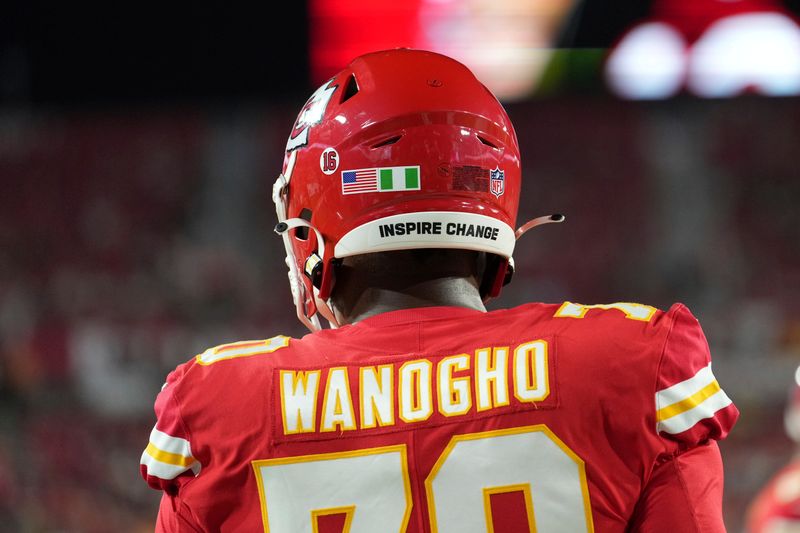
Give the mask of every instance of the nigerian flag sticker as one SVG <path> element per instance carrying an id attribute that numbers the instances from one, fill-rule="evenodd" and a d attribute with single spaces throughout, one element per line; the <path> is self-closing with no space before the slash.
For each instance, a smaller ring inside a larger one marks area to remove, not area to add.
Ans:
<path id="1" fill-rule="evenodd" d="M 420 166 L 413 166 L 411 167 L 388 167 L 379 169 L 379 191 L 393 191 L 416 190 L 420 189 Z"/>
<path id="2" fill-rule="evenodd" d="M 370 192 L 391 192 L 421 190 L 420 166 L 398 166 L 396 167 L 386 167 L 351 170 L 342 170 L 341 177 L 343 194 L 358 194 Z"/>

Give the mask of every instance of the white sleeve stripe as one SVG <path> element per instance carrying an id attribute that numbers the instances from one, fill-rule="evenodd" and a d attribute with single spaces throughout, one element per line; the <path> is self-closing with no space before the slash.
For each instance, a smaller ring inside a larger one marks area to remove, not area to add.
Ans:
<path id="1" fill-rule="evenodd" d="M 763 530 L 766 533 L 800 533 L 800 524 L 795 518 L 776 517 L 768 519 L 766 526 Z"/>
<path id="2" fill-rule="evenodd" d="M 684 400 L 689 397 L 698 392 L 711 383 L 716 381 L 711 369 L 711 363 L 700 370 L 692 377 L 657 392 L 655 396 L 657 410 Z"/>
<path id="3" fill-rule="evenodd" d="M 719 391 L 698 405 L 691 409 L 665 420 L 658 422 L 657 427 L 658 432 L 664 432 L 672 434 L 677 434 L 689 429 L 702 420 L 713 417 L 715 413 L 733 403 L 721 388 Z"/>
<path id="4" fill-rule="evenodd" d="M 191 448 L 189 441 L 185 439 L 171 436 L 166 433 L 160 431 L 154 427 L 150 435 L 150 442 L 158 449 L 168 453 L 179 455 L 187 458 L 192 457 Z"/>
<path id="5" fill-rule="evenodd" d="M 168 480 L 174 479 L 181 474 L 190 470 L 195 474 L 195 476 L 199 474 L 201 467 L 200 463 L 196 461 L 190 466 L 184 467 L 161 462 L 155 459 L 145 452 L 141 455 L 140 464 L 145 466 L 149 476 L 157 477 L 161 479 Z"/>

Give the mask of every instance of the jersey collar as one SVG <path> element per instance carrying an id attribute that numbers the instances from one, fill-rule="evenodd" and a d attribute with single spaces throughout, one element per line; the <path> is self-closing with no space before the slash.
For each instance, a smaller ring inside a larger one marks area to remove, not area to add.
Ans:
<path id="1" fill-rule="evenodd" d="M 416 322 L 482 315 L 483 311 L 468 308 L 451 306 L 438 306 L 434 307 L 424 307 L 398 310 L 385 312 L 362 320 L 352 325 L 354 327 L 375 327 L 388 326 Z"/>

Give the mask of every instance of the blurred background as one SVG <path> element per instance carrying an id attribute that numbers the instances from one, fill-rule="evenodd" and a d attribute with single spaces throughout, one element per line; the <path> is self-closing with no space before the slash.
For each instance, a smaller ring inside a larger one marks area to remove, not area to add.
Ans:
<path id="1" fill-rule="evenodd" d="M 715 374 L 743 413 L 735 431 L 722 445 L 726 468 L 725 516 L 730 531 L 743 531 L 746 507 L 763 483 L 790 458 L 794 446 L 783 431 L 783 411 L 800 357 L 800 97 L 800 2 L 689 0 L 620 1 L 540 0 L 309 0 L 261 9 L 234 4 L 178 7 L 142 3 L 90 8 L 11 1 L 0 19 L 0 532 L 152 532 L 159 495 L 139 479 L 138 460 L 154 420 L 152 402 L 169 370 L 207 347 L 239 339 L 305 334 L 294 314 L 269 194 L 294 117 L 312 90 L 357 54 L 402 45 L 437 50 L 465 62 L 503 100 L 515 124 L 522 148 L 524 185 L 520 221 L 555 212 L 567 214 L 567 223 L 528 234 L 517 246 L 515 284 L 490 306 L 505 307 L 528 301 L 644 302 L 666 308 L 674 301 L 686 302 L 704 325 L 714 356 Z"/>

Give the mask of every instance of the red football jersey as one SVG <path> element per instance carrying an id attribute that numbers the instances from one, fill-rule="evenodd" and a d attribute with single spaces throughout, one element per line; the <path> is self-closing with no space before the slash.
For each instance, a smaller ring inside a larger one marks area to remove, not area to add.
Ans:
<path id="1" fill-rule="evenodd" d="M 776 475 L 761 492 L 754 501 L 748 514 L 748 533 L 783 533 L 800 532 L 800 461 L 793 461 Z"/>
<path id="2" fill-rule="evenodd" d="M 739 413 L 713 376 L 707 343 L 697 320 L 679 303 L 666 312 L 640 304 L 583 305 L 567 302 L 561 305 L 533 304 L 486 313 L 460 308 L 423 308 L 384 313 L 336 330 L 326 330 L 295 339 L 279 336 L 263 341 L 241 342 L 210 349 L 172 372 L 156 402 L 157 422 L 142 458 L 142 473 L 152 487 L 164 490 L 158 524 L 161 531 L 378 532 L 524 532 L 725 531 L 721 520 L 722 466 L 715 440 L 726 437 Z"/>

